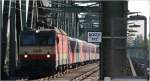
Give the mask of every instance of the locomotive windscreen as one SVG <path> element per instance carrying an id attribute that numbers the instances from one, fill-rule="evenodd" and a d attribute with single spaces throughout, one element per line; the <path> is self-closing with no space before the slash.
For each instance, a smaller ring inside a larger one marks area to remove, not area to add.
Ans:
<path id="1" fill-rule="evenodd" d="M 48 45 L 53 46 L 55 45 L 55 32 L 52 32 L 42 31 L 38 33 L 32 32 L 22 32 L 20 38 L 20 44 L 23 46 L 50 46 Z"/>

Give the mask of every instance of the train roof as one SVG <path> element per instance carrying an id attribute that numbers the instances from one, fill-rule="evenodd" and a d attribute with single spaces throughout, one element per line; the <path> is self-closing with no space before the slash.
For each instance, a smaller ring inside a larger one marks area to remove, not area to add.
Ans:
<path id="1" fill-rule="evenodd" d="M 83 42 L 83 40 L 78 39 L 74 39 L 79 42 Z"/>
<path id="2" fill-rule="evenodd" d="M 72 41 L 77 41 L 75 39 L 77 38 L 68 37 L 68 39 Z"/>
<path id="3" fill-rule="evenodd" d="M 52 29 L 45 28 L 35 29 L 25 30 L 21 32 L 34 32 L 47 31 L 55 31 L 56 33 L 60 33 L 66 35 L 68 34 L 61 29 L 59 29 L 55 27 Z"/>
<path id="4" fill-rule="evenodd" d="M 37 29 L 40 31 L 55 31 L 56 33 L 60 33 L 66 35 L 67 35 L 67 33 L 63 31 L 63 30 L 56 27 L 53 28 L 55 29 Z"/>
<path id="5" fill-rule="evenodd" d="M 69 40 L 74 41 L 81 43 L 81 42 L 86 43 L 88 42 L 75 38 L 69 37 L 68 36 Z"/>
<path id="6" fill-rule="evenodd" d="M 89 43 L 87 42 L 76 38 L 68 37 L 69 40 L 78 42 L 79 43 L 83 43 L 87 45 L 92 46 L 98 47 L 100 46 L 92 43 Z"/>

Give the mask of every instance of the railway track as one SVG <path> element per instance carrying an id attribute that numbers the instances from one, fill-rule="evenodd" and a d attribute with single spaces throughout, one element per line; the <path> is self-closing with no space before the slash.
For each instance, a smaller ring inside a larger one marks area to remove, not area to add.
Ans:
<path id="1" fill-rule="evenodd" d="M 38 81 L 82 81 L 83 80 L 84 81 L 85 80 L 92 75 L 96 73 L 98 74 L 99 72 L 99 63 L 92 63 L 94 64 L 89 64 L 82 66 L 81 66 L 77 68 L 71 69 L 67 71 L 65 71 L 62 75 L 61 73 L 59 74 L 60 73 L 53 75 L 55 76 L 48 76 L 37 79 L 33 79 L 33 80 Z M 27 81 L 32 79 L 29 79 L 30 77 L 26 78 L 25 78 L 17 80 L 18 81 Z M 98 76 L 97 74 L 96 76 Z"/>
<path id="2" fill-rule="evenodd" d="M 72 81 L 83 81 L 89 77 L 91 77 L 89 76 L 95 73 L 99 72 L 99 67 L 95 67 L 86 72 L 78 76 L 71 80 Z"/>

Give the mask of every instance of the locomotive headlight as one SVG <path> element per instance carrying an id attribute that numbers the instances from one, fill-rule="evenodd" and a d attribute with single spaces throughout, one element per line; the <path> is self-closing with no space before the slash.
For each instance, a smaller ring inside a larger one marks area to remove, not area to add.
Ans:
<path id="1" fill-rule="evenodd" d="M 24 57 L 25 58 L 27 58 L 29 56 L 25 54 Z"/>
<path id="2" fill-rule="evenodd" d="M 41 31 L 37 30 L 36 29 L 36 33 L 39 33 Z"/>
<path id="3" fill-rule="evenodd" d="M 49 53 L 48 55 L 46 55 L 47 58 L 51 58 L 50 57 Z"/>

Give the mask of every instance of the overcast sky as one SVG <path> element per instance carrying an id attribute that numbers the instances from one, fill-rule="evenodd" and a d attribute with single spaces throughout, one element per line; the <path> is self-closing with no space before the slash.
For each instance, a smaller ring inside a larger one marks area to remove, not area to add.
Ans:
<path id="1" fill-rule="evenodd" d="M 139 14 L 141 14 L 147 17 L 148 22 L 146 23 L 148 23 L 147 28 L 147 32 L 149 33 L 150 32 L 149 27 L 149 25 L 150 21 L 149 23 L 150 11 L 150 0 L 129 0 L 128 6 L 129 5 L 128 7 L 131 13 L 132 12 L 142 12 Z"/>

